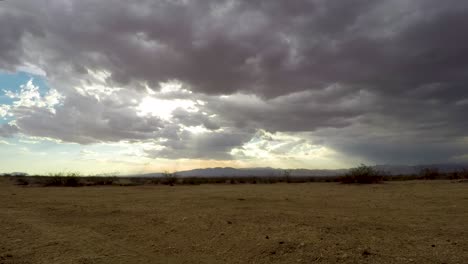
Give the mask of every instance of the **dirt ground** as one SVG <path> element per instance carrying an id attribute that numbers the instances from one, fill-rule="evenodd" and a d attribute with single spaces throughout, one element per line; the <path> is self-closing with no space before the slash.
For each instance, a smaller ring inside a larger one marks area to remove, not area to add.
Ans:
<path id="1" fill-rule="evenodd" d="M 394 182 L 367 186 L 345 185 L 335 183 L 216 185 L 181 186 L 93 187 L 19 187 L 0 179 L 0 263 L 238 263 L 468 263 L 468 183 L 444 181 L 426 181 Z"/>

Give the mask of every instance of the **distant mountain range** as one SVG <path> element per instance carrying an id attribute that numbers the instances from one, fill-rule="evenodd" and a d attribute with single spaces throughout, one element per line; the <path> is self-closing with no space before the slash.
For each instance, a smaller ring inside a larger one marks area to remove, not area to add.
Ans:
<path id="1" fill-rule="evenodd" d="M 285 176 L 288 172 L 290 176 L 334 176 L 338 174 L 343 174 L 348 170 L 319 170 L 297 169 L 288 170 L 282 169 L 268 168 L 246 168 L 238 169 L 230 167 L 215 167 L 217 168 L 193 169 L 195 170 L 179 171 L 175 174 L 180 177 L 250 177 L 274 177 Z M 155 177 L 163 176 L 163 173 L 148 173 L 150 174 L 134 175 L 131 176 Z"/>
<path id="2" fill-rule="evenodd" d="M 275 177 L 284 176 L 287 174 L 294 177 L 299 177 L 314 176 L 321 177 L 342 175 L 347 173 L 349 169 L 336 169 L 332 170 L 318 169 L 282 169 L 266 167 L 267 168 L 244 168 L 238 169 L 230 167 L 218 167 L 214 168 L 196 169 L 191 170 L 174 172 L 178 177 L 260 177 Z M 376 169 L 390 175 L 405 175 L 418 174 L 422 168 L 436 168 L 441 172 L 450 172 L 468 169 L 468 164 L 431 164 L 429 165 L 382 165 L 372 166 Z M 132 175 L 130 176 L 151 177 L 158 177 L 163 176 L 163 173 L 150 173 L 148 174 Z"/>
<path id="3" fill-rule="evenodd" d="M 178 171 L 174 173 L 180 177 L 277 177 L 289 175 L 295 177 L 301 177 L 314 176 L 318 177 L 337 176 L 343 175 L 350 169 L 337 169 L 333 170 L 317 169 L 283 169 L 266 167 L 256 168 L 242 168 L 238 169 L 230 167 L 218 167 L 214 168 L 195 169 L 184 171 Z M 422 168 L 436 168 L 441 172 L 450 172 L 468 169 L 468 164 L 432 164 L 428 165 L 377 165 L 372 167 L 389 175 L 405 175 L 418 174 Z M 165 174 L 157 171 L 156 173 L 125 175 L 131 177 L 160 177 Z M 7 175 L 26 176 L 26 173 L 18 172 L 0 174 L 0 176 Z"/>

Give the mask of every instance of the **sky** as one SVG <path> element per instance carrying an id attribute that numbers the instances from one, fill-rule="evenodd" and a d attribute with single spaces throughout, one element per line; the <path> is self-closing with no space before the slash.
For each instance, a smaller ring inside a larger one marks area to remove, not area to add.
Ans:
<path id="1" fill-rule="evenodd" d="M 468 2 L 459 0 L 290 0 L 189 0 L 0 0 L 0 172 L 18 171 L 32 173 L 77 172 L 90 174 L 111 173 L 123 174 L 181 170 L 210 167 L 258 167 L 326 169 L 346 168 L 361 164 L 399 164 L 460 163 L 468 162 L 468 28 Z"/>

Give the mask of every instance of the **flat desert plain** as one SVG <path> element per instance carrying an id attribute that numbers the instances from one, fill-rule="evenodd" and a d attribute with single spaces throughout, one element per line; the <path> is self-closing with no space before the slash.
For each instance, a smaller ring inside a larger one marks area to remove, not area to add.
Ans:
<path id="1" fill-rule="evenodd" d="M 84 187 L 18 187 L 4 179 L 0 179 L 0 263 L 229 263 L 468 263 L 468 183 L 445 181 L 423 181 L 393 182 L 371 185 L 346 185 L 335 183 L 213 185 L 186 186 Z"/>

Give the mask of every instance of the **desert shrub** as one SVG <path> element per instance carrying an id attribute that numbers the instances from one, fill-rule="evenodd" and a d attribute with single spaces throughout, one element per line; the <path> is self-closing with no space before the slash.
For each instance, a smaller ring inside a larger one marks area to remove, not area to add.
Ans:
<path id="1" fill-rule="evenodd" d="M 67 176 L 65 177 L 64 178 L 64 186 L 71 187 L 76 187 L 81 185 L 80 182 L 79 178 L 75 176 Z"/>
<path id="2" fill-rule="evenodd" d="M 98 185 L 112 185 L 116 179 L 115 177 L 96 177 L 95 179 L 95 183 Z"/>
<path id="3" fill-rule="evenodd" d="M 379 183 L 383 181 L 383 178 L 380 172 L 374 168 L 370 166 L 367 166 L 363 164 L 362 164 L 358 167 L 350 169 L 348 173 L 346 175 L 339 178 L 338 179 L 339 182 L 347 184 L 353 183 L 366 184 Z"/>
<path id="4" fill-rule="evenodd" d="M 174 173 L 164 172 L 162 176 L 162 183 L 166 185 L 172 186 L 177 183 L 178 179 L 177 175 Z"/>
<path id="5" fill-rule="evenodd" d="M 62 186 L 64 185 L 64 181 L 63 176 L 48 176 L 46 177 L 42 177 L 39 183 L 43 185 L 44 186 Z"/>
<path id="6" fill-rule="evenodd" d="M 209 183 L 224 184 L 226 181 L 226 179 L 222 177 L 218 177 L 220 178 L 216 178 L 212 181 Z"/>
<path id="7" fill-rule="evenodd" d="M 452 180 L 462 179 L 463 177 L 461 173 L 457 171 L 450 173 L 448 177 L 451 181 Z"/>
<path id="8" fill-rule="evenodd" d="M 140 185 L 144 185 L 146 183 L 146 179 L 141 177 L 128 177 L 123 179 L 126 179 L 131 182 L 134 186 Z"/>
<path id="9" fill-rule="evenodd" d="M 79 173 L 69 173 L 65 174 L 61 173 L 57 173 L 55 174 L 49 174 L 49 176 L 43 177 L 38 178 L 38 183 L 44 186 L 57 186 L 76 187 L 81 186 L 80 177 Z"/>
<path id="10" fill-rule="evenodd" d="M 449 179 L 454 180 L 464 179 L 468 179 L 468 170 L 464 168 L 464 169 L 457 171 L 454 172 L 450 174 Z"/>
<path id="11" fill-rule="evenodd" d="M 194 185 L 198 185 L 200 183 L 195 179 L 197 178 L 186 178 L 182 180 L 182 184 Z"/>
<path id="12" fill-rule="evenodd" d="M 468 169 L 465 169 L 465 168 L 461 170 L 460 173 L 460 177 L 463 179 L 468 179 Z"/>
<path id="13" fill-rule="evenodd" d="M 441 175 L 438 168 L 422 168 L 419 173 L 420 177 L 420 179 L 431 180 L 433 180 L 437 178 Z"/>
<path id="14" fill-rule="evenodd" d="M 284 170 L 283 173 L 283 175 L 285 182 L 290 183 L 291 183 L 292 179 L 291 181 L 291 170 Z"/>
<path id="15" fill-rule="evenodd" d="M 20 185 L 25 186 L 30 184 L 29 179 L 28 177 L 16 177 L 15 179 L 15 183 L 16 185 Z"/>
<path id="16" fill-rule="evenodd" d="M 153 177 L 149 179 L 148 178 L 147 182 L 152 185 L 157 185 L 161 184 L 161 179 L 158 177 Z"/>
<path id="17" fill-rule="evenodd" d="M 222 184 L 226 183 L 226 179 L 222 178 L 215 178 L 197 177 L 189 177 L 187 178 L 182 178 L 181 181 L 182 184 L 194 185 L 207 184 L 211 184 L 215 183 L 218 184 Z"/>
<path id="18" fill-rule="evenodd" d="M 89 177 L 85 177 L 81 178 L 86 183 L 84 184 L 88 186 L 101 185 L 113 185 L 117 180 L 117 178 L 116 177 L 106 176 L 93 176 Z"/>
<path id="19" fill-rule="evenodd" d="M 400 174 L 398 175 L 388 175 L 384 176 L 384 181 L 404 181 L 415 180 L 419 179 L 419 176 L 416 174 L 410 174 L 408 175 Z"/>

